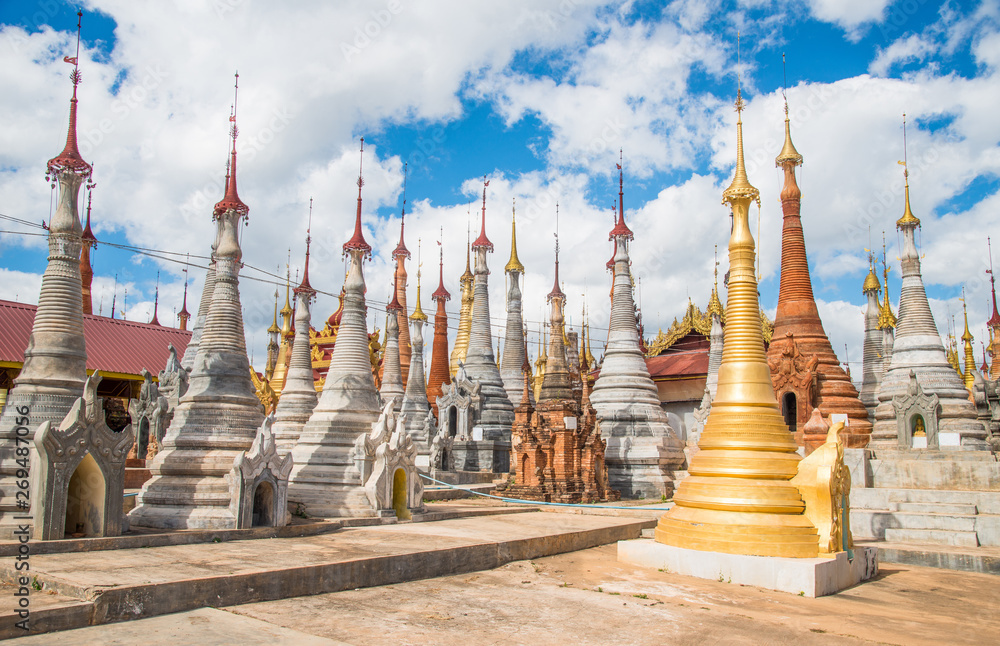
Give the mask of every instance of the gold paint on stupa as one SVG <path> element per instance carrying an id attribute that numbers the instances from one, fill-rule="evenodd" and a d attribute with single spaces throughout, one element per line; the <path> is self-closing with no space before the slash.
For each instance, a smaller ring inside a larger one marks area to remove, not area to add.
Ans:
<path id="1" fill-rule="evenodd" d="M 962 299 L 964 322 L 964 332 L 961 338 L 964 343 L 964 358 L 965 370 L 963 376 L 964 383 L 971 396 L 975 386 L 975 371 L 976 367 L 972 342 L 974 338 L 969 331 L 967 310 L 963 286 L 963 295 Z"/>
<path id="2" fill-rule="evenodd" d="M 735 554 L 788 557 L 817 557 L 819 545 L 818 531 L 804 514 L 804 499 L 790 480 L 796 476 L 799 461 L 795 441 L 783 421 L 773 389 L 765 353 L 755 272 L 755 248 L 748 217 L 750 202 L 759 200 L 759 192 L 748 180 L 744 163 L 741 114 L 743 102 L 739 92 L 737 100 L 737 162 L 734 180 L 722 197 L 732 207 L 733 223 L 729 246 L 730 274 L 724 347 L 716 397 L 698 445 L 700 450 L 691 460 L 688 475 L 674 496 L 675 507 L 661 517 L 656 532 L 656 541 L 677 547 Z"/>

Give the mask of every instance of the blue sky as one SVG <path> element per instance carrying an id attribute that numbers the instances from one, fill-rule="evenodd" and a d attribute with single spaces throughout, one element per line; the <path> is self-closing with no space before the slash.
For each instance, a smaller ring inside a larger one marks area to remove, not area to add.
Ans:
<path id="1" fill-rule="evenodd" d="M 704 308 L 711 285 L 713 248 L 728 241 L 728 217 L 718 200 L 731 175 L 735 152 L 734 97 L 739 70 L 748 107 L 744 119 L 750 179 L 760 190 L 761 305 L 774 312 L 780 252 L 780 176 L 772 163 L 782 144 L 782 77 L 786 73 L 793 139 L 804 159 L 802 213 L 816 294 L 833 347 L 860 373 L 865 248 L 885 230 L 892 265 L 901 200 L 902 113 L 907 111 L 913 209 L 922 220 L 925 282 L 943 332 L 966 284 L 973 335 L 982 339 L 988 299 L 986 236 L 996 229 L 1000 127 L 993 115 L 1000 93 L 1000 10 L 995 2 L 807 0 L 794 6 L 775 2 L 594 2 L 424 3 L 366 2 L 344 7 L 308 2 L 291 9 L 253 0 L 220 0 L 157 10 L 125 0 L 84 2 L 80 135 L 83 154 L 95 166 L 94 225 L 101 241 L 205 256 L 211 237 L 210 209 L 220 197 L 233 71 L 240 70 L 240 190 L 252 213 L 243 237 L 247 336 L 255 355 L 260 358 L 273 304 L 271 278 L 254 268 L 283 274 L 291 247 L 291 274 L 301 266 L 309 196 L 315 198 L 313 284 L 328 294 L 338 293 L 344 273 L 339 248 L 353 228 L 359 137 L 365 136 L 365 226 L 376 256 L 367 269 L 371 326 L 383 327 L 378 310 L 391 286 L 389 255 L 397 240 L 404 162 L 409 162 L 407 244 L 416 257 L 417 237 L 423 241 L 426 296 L 436 285 L 437 236 L 444 226 L 445 284 L 456 297 L 470 203 L 476 237 L 483 174 L 492 178 L 487 197 L 488 232 L 494 243 L 491 307 L 497 335 L 504 325 L 502 268 L 509 252 L 511 199 L 517 197 L 520 257 L 526 266 L 525 313 L 536 328 L 551 281 L 555 202 L 560 202 L 561 272 L 574 325 L 586 298 L 597 340 L 607 321 L 607 240 L 619 147 L 624 150 L 626 215 L 637 235 L 632 271 L 642 279 L 642 308 L 647 336 L 682 314 L 689 295 Z M 0 213 L 36 222 L 47 217 L 49 190 L 42 177 L 45 161 L 62 149 L 70 88 L 62 55 L 73 54 L 76 5 L 44 1 L 0 4 L 0 51 L 5 51 L 0 105 L 10 124 L 0 134 Z M 116 274 L 118 311 L 128 288 L 128 318 L 148 321 L 158 271 L 163 323 L 180 304 L 184 281 L 182 266 L 102 245 L 95 251 L 95 305 L 108 313 Z M 0 297 L 34 303 L 45 258 L 43 238 L 0 233 Z M 321 295 L 313 319 L 334 311 L 334 298 Z M 191 268 L 192 304 L 199 293 L 202 270 Z M 410 265 L 409 300 L 415 300 L 416 258 Z M 899 290 L 898 269 L 889 275 L 894 299 Z M 1 230 L 30 231 L 5 220 Z M 736 29 L 742 33 L 737 66 Z"/>

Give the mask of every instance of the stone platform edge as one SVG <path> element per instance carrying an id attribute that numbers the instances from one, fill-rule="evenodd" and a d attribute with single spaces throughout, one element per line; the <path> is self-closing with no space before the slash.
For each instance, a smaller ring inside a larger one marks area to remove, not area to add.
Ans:
<path id="1" fill-rule="evenodd" d="M 38 571 L 36 580 L 49 590 L 90 603 L 78 609 L 75 618 L 79 625 L 52 617 L 51 628 L 43 626 L 36 631 L 34 621 L 30 634 L 151 617 L 207 607 L 221 607 L 341 591 L 493 569 L 514 561 L 527 560 L 596 547 L 639 536 L 642 529 L 655 526 L 655 520 L 637 520 L 633 522 L 507 541 L 491 541 L 473 545 L 420 551 L 388 556 L 368 556 L 344 561 L 265 571 L 108 588 L 77 586 Z M 0 640 L 23 635 L 23 631 L 14 632 L 12 618 L 0 616 Z M 0 564 L 0 580 L 9 581 L 16 575 L 13 565 Z"/>
<path id="2" fill-rule="evenodd" d="M 672 573 L 729 583 L 755 586 L 812 598 L 831 594 L 876 576 L 878 572 L 878 552 L 875 548 L 860 546 L 855 548 L 853 561 L 845 551 L 825 558 L 792 558 L 738 555 L 681 548 L 667 545 L 648 539 L 618 541 L 618 561 L 635 565 L 660 569 Z"/>

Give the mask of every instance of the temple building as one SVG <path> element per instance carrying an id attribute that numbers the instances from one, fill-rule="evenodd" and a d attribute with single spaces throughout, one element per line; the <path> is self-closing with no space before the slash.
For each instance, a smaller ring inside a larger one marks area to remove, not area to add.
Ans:
<path id="1" fill-rule="evenodd" d="M 510 431 L 513 420 L 513 406 L 507 396 L 493 349 L 489 306 L 487 253 L 492 253 L 494 248 L 486 233 L 486 192 L 489 182 L 484 179 L 481 233 L 471 246 L 475 256 L 474 297 L 470 338 L 464 366 L 469 380 L 479 386 L 480 407 L 478 416 L 471 429 L 471 437 L 464 441 L 456 441 L 453 446 L 456 468 L 460 470 L 492 471 L 496 473 L 506 473 L 509 469 Z"/>
<path id="2" fill-rule="evenodd" d="M 551 306 L 550 327 L 555 341 L 549 345 L 548 369 L 544 375 L 540 400 L 534 405 L 529 395 L 528 373 L 522 372 L 522 392 L 512 428 L 512 450 L 516 466 L 514 483 L 505 489 L 510 495 L 526 499 L 568 503 L 616 500 L 619 492 L 609 491 L 604 456 L 606 446 L 596 422 L 596 412 L 590 403 L 588 386 L 583 383 L 580 401 L 576 399 L 573 392 L 565 344 L 558 341 L 563 334 L 565 295 L 559 286 L 557 237 L 555 263 L 555 284 L 547 299 Z"/>
<path id="3" fill-rule="evenodd" d="M 235 101 L 231 132 L 230 172 L 225 195 L 212 212 L 218 228 L 214 288 L 186 391 L 180 399 L 162 444 L 150 467 L 152 478 L 146 482 L 129 517 L 134 525 L 174 529 L 232 529 L 238 526 L 238 513 L 233 507 L 228 475 L 236 458 L 250 449 L 264 418 L 250 375 L 239 290 L 239 273 L 242 255 L 239 239 L 239 226 L 248 218 L 249 208 L 238 196 L 235 111 Z"/>
<path id="4" fill-rule="evenodd" d="M 93 168 L 81 157 L 77 142 L 77 87 L 82 79 L 75 59 L 70 77 L 74 87 L 70 102 L 69 125 L 64 150 L 47 163 L 46 180 L 58 185 L 58 203 L 48 225 L 48 261 L 42 277 L 38 304 L 24 354 L 24 362 L 0 418 L 0 437 L 7 448 L 6 455 L 10 461 L 0 476 L 0 486 L 5 493 L 0 505 L 0 536 L 10 537 L 17 526 L 13 517 L 15 513 L 29 514 L 31 509 L 18 509 L 13 492 L 17 489 L 16 466 L 13 460 L 17 427 L 28 427 L 31 437 L 45 421 L 58 426 L 84 391 L 87 358 L 83 314 L 83 295 L 80 271 L 80 259 L 83 231 L 78 208 L 80 187 L 91 174 Z M 79 51 L 80 26 L 78 22 L 77 55 Z M 27 424 L 24 411 L 29 411 Z"/>
<path id="5" fill-rule="evenodd" d="M 500 371 L 508 397 L 515 408 L 519 405 L 523 389 L 523 366 L 526 359 L 522 312 L 522 297 L 519 281 L 526 271 L 517 254 L 516 235 L 515 210 L 512 205 L 512 221 L 511 228 L 512 234 L 510 259 L 505 267 L 505 272 L 508 278 L 507 301 L 507 313 L 504 351 L 500 364 Z M 529 397 L 533 398 L 533 394 L 529 389 Z"/>
<path id="6" fill-rule="evenodd" d="M 470 246 L 467 242 L 467 259 L 465 271 L 459 279 L 460 289 L 460 313 L 455 342 L 450 359 L 450 371 L 452 378 L 456 375 L 460 364 L 466 360 L 471 331 L 474 299 L 474 282 L 475 278 L 470 268 Z"/>
<path id="7" fill-rule="evenodd" d="M 355 449 L 356 439 L 369 433 L 382 412 L 373 374 L 368 342 L 363 261 L 371 255 L 371 248 L 364 238 L 361 219 L 363 176 L 359 171 L 357 207 L 354 234 L 342 249 L 351 259 L 341 301 L 343 305 L 329 367 L 318 403 L 291 453 L 294 465 L 289 479 L 288 500 L 292 508 L 312 517 L 357 516 L 373 516 L 377 511 L 365 493 L 363 474 L 355 457 L 362 458 Z"/>
<path id="8" fill-rule="evenodd" d="M 969 449 L 985 449 L 987 431 L 978 420 L 964 383 L 949 363 L 929 306 L 920 270 L 920 257 L 916 247 L 915 232 L 920 223 L 910 209 L 908 171 L 904 171 L 905 185 L 905 212 L 896 224 L 903 237 L 901 258 L 902 280 L 898 322 L 896 326 L 891 359 L 878 389 L 875 427 L 871 440 L 871 447 L 892 448 L 914 448 L 914 438 L 926 438 L 926 448 L 935 449 L 942 447 Z M 918 406 L 920 399 L 906 399 L 907 393 L 916 396 L 917 392 L 937 399 L 937 404 L 929 411 Z"/>
<path id="9" fill-rule="evenodd" d="M 307 229 L 305 262 L 301 284 L 295 289 L 296 307 L 294 319 L 294 339 L 291 352 L 291 357 L 279 400 L 276 407 L 274 422 L 271 429 L 279 453 L 286 454 L 294 448 L 303 427 L 310 417 L 318 401 L 310 358 L 310 347 L 308 341 L 311 319 L 311 303 L 315 299 L 316 291 L 311 285 L 309 279 L 309 262 L 311 238 Z M 311 199 L 310 201 L 310 230 L 311 228 Z"/>
<path id="10" fill-rule="evenodd" d="M 427 398 L 434 417 L 440 421 L 437 400 L 442 394 L 443 386 L 451 383 L 451 374 L 449 368 L 448 337 L 448 319 L 445 307 L 446 302 L 452 297 L 443 284 L 443 245 L 439 241 L 439 285 L 432 295 L 432 299 L 437 303 L 437 308 L 434 321 L 434 332 L 432 354 L 427 386 Z"/>
<path id="11" fill-rule="evenodd" d="M 813 294 L 800 213 L 801 192 L 796 181 L 795 168 L 804 161 L 791 141 L 787 102 L 785 108 L 785 144 L 774 162 L 784 170 L 784 184 L 780 196 L 783 214 L 782 246 L 779 293 L 773 336 L 767 354 L 772 380 L 785 422 L 806 454 L 826 442 L 826 434 L 806 438 L 803 427 L 817 407 L 826 419 L 833 415 L 845 424 L 843 442 L 850 448 L 865 446 L 872 431 L 867 410 L 859 399 L 859 394 L 841 365 L 824 330 Z"/>
<path id="12" fill-rule="evenodd" d="M 644 360 L 633 297 L 628 245 L 634 236 L 625 223 L 623 205 L 623 178 L 620 166 L 619 216 L 608 237 L 615 242 L 613 296 L 607 347 L 600 374 L 595 384 L 591 399 L 607 444 L 606 455 L 610 486 L 628 497 L 659 498 L 673 494 L 675 472 L 683 467 L 684 457 L 681 443 L 670 426 Z M 550 345 L 559 343 L 559 338 L 552 336 Z"/>

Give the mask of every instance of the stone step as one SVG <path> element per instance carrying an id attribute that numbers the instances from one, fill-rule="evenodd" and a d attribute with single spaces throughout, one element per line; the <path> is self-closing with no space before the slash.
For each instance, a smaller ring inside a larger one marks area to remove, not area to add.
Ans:
<path id="1" fill-rule="evenodd" d="M 926 530 L 937 530 L 976 533 L 976 517 L 967 515 L 930 514 L 924 513 L 899 512 L 889 512 L 893 521 L 887 529 L 892 528 Z"/>
<path id="2" fill-rule="evenodd" d="M 989 495 L 988 492 L 951 491 L 947 490 L 899 489 L 889 489 L 888 494 L 889 502 L 902 503 L 910 502 L 918 503 L 975 504 L 978 497 L 984 494 Z M 1000 492 L 996 496 L 1000 499 Z"/>
<path id="3" fill-rule="evenodd" d="M 892 502 L 890 505 L 890 511 L 894 511 L 929 514 L 964 515 L 975 516 L 978 512 L 975 504 L 940 503 L 920 502 Z"/>
<path id="4" fill-rule="evenodd" d="M 886 528 L 885 533 L 885 540 L 891 542 L 945 545 L 963 547 L 979 547 L 979 542 L 975 531 L 962 531 L 930 529 L 896 528 Z"/>

